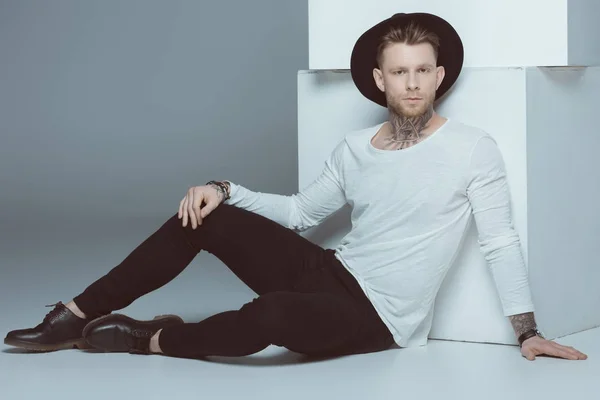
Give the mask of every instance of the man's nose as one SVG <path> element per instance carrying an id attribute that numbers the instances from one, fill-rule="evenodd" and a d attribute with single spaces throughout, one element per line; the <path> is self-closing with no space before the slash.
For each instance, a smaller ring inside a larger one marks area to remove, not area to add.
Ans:
<path id="1" fill-rule="evenodd" d="M 406 83 L 406 89 L 409 90 L 418 90 L 419 88 L 419 80 L 416 78 L 408 78 L 407 82 Z"/>
<path id="2" fill-rule="evenodd" d="M 416 73 L 412 72 L 408 74 L 406 85 L 407 85 L 407 90 L 417 90 L 419 87 L 419 81 L 417 77 Z"/>

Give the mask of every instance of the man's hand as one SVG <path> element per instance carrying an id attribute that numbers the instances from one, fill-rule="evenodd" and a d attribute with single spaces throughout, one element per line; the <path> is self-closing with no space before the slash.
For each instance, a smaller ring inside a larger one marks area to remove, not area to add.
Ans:
<path id="1" fill-rule="evenodd" d="M 188 221 L 188 217 L 194 231 L 198 226 L 202 225 L 202 220 L 223 202 L 224 195 L 212 185 L 204 185 L 189 188 L 185 197 L 180 201 L 178 213 L 178 218 L 183 220 L 182 226 L 186 228 Z"/>
<path id="2" fill-rule="evenodd" d="M 587 359 L 587 355 L 584 354 L 570 346 L 564 346 L 552 341 L 544 339 L 539 336 L 534 336 L 524 341 L 521 350 L 522 355 L 526 358 L 531 361 L 535 360 L 535 357 L 539 355 L 545 355 L 574 360 L 583 360 Z"/>

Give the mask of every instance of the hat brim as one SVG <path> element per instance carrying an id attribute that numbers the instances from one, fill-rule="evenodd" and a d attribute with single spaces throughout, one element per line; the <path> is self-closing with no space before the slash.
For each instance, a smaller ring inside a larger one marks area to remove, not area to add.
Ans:
<path id="1" fill-rule="evenodd" d="M 385 93 L 378 89 L 373 76 L 373 69 L 378 67 L 376 59 L 378 46 L 382 36 L 388 32 L 390 28 L 406 26 L 409 22 L 414 21 L 426 29 L 435 33 L 439 38 L 440 42 L 437 65 L 445 68 L 445 77 L 436 92 L 436 100 L 445 94 L 457 80 L 462 68 L 464 59 L 464 51 L 462 41 L 456 31 L 447 21 L 435 15 L 426 13 L 401 13 L 393 16 L 377 24 L 362 34 L 354 46 L 351 57 L 351 76 L 358 90 L 368 99 L 382 106 L 387 107 Z"/>

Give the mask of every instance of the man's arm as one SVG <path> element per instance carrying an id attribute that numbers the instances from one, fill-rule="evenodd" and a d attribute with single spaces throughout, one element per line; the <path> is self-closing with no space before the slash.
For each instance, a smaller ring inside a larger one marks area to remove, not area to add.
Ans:
<path id="1" fill-rule="evenodd" d="M 484 136 L 479 139 L 475 146 L 469 159 L 467 175 L 466 194 L 471 206 L 478 234 L 478 243 L 493 277 L 505 316 L 510 316 L 535 312 L 528 280 L 528 274 L 521 248 L 521 242 L 512 220 L 509 188 L 503 159 L 495 141 L 491 136 Z M 521 326 L 523 317 L 517 319 Z"/>
<path id="2" fill-rule="evenodd" d="M 227 180 L 221 181 L 227 185 L 230 198 L 223 203 L 232 205 L 261 215 L 297 232 L 301 232 L 319 224 L 330 215 L 337 211 L 347 203 L 341 177 L 342 152 L 346 143 L 342 139 L 329 155 L 319 176 L 312 182 L 297 193 L 290 196 L 253 191 L 240 185 Z"/>
<path id="3" fill-rule="evenodd" d="M 536 327 L 533 304 L 529 287 L 528 276 L 521 250 L 519 237 L 513 226 L 510 209 L 510 193 L 507 182 L 504 161 L 494 139 L 488 136 L 479 139 L 470 158 L 466 194 L 471 204 L 478 232 L 478 242 L 493 275 L 502 304 L 504 315 L 509 317 L 517 338 L 523 333 Z M 521 354 L 529 360 L 534 360 L 537 355 L 547 355 L 576 360 L 583 360 L 588 357 L 570 346 L 564 346 L 536 335 L 525 340 L 521 348 Z"/>

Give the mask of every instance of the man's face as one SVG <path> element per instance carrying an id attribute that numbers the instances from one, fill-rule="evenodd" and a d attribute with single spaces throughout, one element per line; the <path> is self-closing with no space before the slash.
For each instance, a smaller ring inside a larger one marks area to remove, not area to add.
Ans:
<path id="1" fill-rule="evenodd" d="M 407 45 L 403 43 L 398 43 L 385 48 L 383 56 L 383 64 L 380 69 L 374 69 L 374 78 L 380 90 L 384 91 L 389 109 L 397 114 L 407 117 L 417 117 L 424 114 L 434 103 L 436 90 L 441 83 L 444 76 L 444 67 L 436 67 L 436 60 L 433 47 L 428 43 L 424 43 L 416 45 Z"/>

